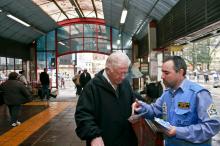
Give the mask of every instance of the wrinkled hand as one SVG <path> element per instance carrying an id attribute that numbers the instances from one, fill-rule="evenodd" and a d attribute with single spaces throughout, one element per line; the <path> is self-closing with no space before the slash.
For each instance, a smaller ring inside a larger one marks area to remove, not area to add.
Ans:
<path id="1" fill-rule="evenodd" d="M 171 126 L 170 129 L 165 131 L 165 134 L 170 137 L 177 135 L 176 134 L 176 127 L 175 126 Z"/>
<path id="2" fill-rule="evenodd" d="M 132 104 L 132 114 L 135 112 L 140 113 L 144 112 L 146 109 L 143 107 L 147 104 L 141 101 L 137 100 Z"/>
<path id="3" fill-rule="evenodd" d="M 104 146 L 104 143 L 102 137 L 98 137 L 94 138 L 91 142 L 91 146 Z"/>

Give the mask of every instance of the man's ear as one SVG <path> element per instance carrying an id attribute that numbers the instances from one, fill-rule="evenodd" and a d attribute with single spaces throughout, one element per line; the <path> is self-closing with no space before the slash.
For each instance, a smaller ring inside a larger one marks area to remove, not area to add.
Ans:
<path id="1" fill-rule="evenodd" d="M 184 74 L 184 70 L 182 69 L 180 69 L 179 72 L 183 77 Z"/>

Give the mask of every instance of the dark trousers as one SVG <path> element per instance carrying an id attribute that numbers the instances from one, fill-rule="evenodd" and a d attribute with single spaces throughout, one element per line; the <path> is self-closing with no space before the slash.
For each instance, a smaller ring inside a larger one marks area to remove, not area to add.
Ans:
<path id="1" fill-rule="evenodd" d="M 21 109 L 21 105 L 8 105 L 10 115 L 11 119 L 11 123 L 17 123 L 15 122 L 19 119 L 16 118 L 18 118 L 18 114 L 19 114 Z"/>
<path id="2" fill-rule="evenodd" d="M 42 99 L 45 98 L 45 95 L 48 100 L 49 98 L 49 85 L 42 85 Z"/>
<path id="3" fill-rule="evenodd" d="M 81 85 L 76 85 L 77 91 L 76 90 L 76 95 L 80 95 L 82 91 L 82 89 Z"/>

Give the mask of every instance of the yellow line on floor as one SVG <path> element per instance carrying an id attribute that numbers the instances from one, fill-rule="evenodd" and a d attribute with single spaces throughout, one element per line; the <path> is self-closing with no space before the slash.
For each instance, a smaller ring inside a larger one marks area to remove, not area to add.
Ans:
<path id="1" fill-rule="evenodd" d="M 20 144 L 31 135 L 38 130 L 44 125 L 57 115 L 63 111 L 66 108 L 71 105 L 72 107 L 73 103 L 74 102 L 50 102 L 49 105 L 49 107 L 45 110 L 27 120 L 20 125 L 16 127 L 13 128 L 7 132 L 0 136 L 0 142 L 1 146 L 16 146 Z"/>
<path id="2" fill-rule="evenodd" d="M 45 106 L 49 104 L 51 102 L 47 101 L 34 101 L 32 102 L 31 102 L 24 104 L 28 106 L 28 105 L 32 106 L 39 105 L 44 105 Z"/>

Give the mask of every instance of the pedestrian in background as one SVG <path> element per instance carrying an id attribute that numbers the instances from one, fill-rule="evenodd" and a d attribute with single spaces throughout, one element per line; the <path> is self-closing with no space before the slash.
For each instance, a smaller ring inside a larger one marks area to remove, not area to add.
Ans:
<path id="1" fill-rule="evenodd" d="M 44 68 L 44 72 L 42 72 L 40 73 L 40 77 L 41 87 L 42 85 L 41 92 L 42 92 L 41 95 L 42 93 L 41 99 L 44 99 L 46 97 L 47 100 L 49 100 L 49 76 L 47 72 L 47 70 L 48 69 Z"/>
<path id="2" fill-rule="evenodd" d="M 80 84 L 80 79 L 81 71 L 78 71 L 78 74 L 75 75 L 72 80 L 73 81 L 75 85 L 77 90 L 76 91 L 76 95 L 79 96 L 81 94 L 82 90 L 82 88 Z"/>
<path id="3" fill-rule="evenodd" d="M 28 83 L 26 77 L 25 76 L 25 72 L 26 71 L 23 70 L 19 71 L 19 74 L 17 78 L 20 82 L 21 81 L 27 88 Z"/>
<path id="4" fill-rule="evenodd" d="M 132 111 L 131 106 L 133 102 L 133 92 L 128 80 L 125 80 L 126 75 L 130 64 L 130 61 L 127 55 L 121 52 L 113 52 L 108 58 L 105 65 L 105 69 L 96 74 L 94 78 L 84 87 L 83 91 L 80 96 L 76 108 L 75 116 L 76 126 L 77 124 L 76 133 L 82 140 L 86 140 L 87 146 L 136 146 L 138 145 L 136 136 L 128 119 Z"/>
<path id="5" fill-rule="evenodd" d="M 135 102 L 132 106 L 137 113 L 141 113 L 146 112 L 144 116 L 145 118 L 152 119 L 155 117 L 163 118 L 164 120 L 169 122 L 171 126 L 168 129 L 164 130 L 165 135 L 165 146 L 211 146 L 211 138 L 219 132 L 220 128 L 220 118 L 212 99 L 210 92 L 208 90 L 194 82 L 189 81 L 185 78 L 187 67 L 185 61 L 181 57 L 177 56 L 171 56 L 164 60 L 162 67 L 162 78 L 166 88 L 161 97 L 154 103 L 150 105 L 143 102 Z"/>
<path id="6" fill-rule="evenodd" d="M 20 112 L 21 108 L 21 104 L 31 101 L 31 94 L 28 89 L 27 89 L 23 83 L 17 80 L 18 74 L 15 72 L 11 72 L 9 75 L 8 80 L 0 85 L 0 91 L 2 92 L 1 96 L 2 94 L 4 101 L 4 103 L 8 106 L 11 119 L 10 122 L 11 122 L 11 126 L 15 127 L 16 126 L 21 124 L 20 120 L 19 122 L 18 119 L 18 115 Z"/>
<path id="7" fill-rule="evenodd" d="M 80 84 L 83 89 L 87 83 L 91 80 L 91 76 L 87 71 L 87 69 L 84 69 L 83 73 L 81 73 L 80 78 Z"/>
<path id="8" fill-rule="evenodd" d="M 64 77 L 61 77 L 61 88 L 65 88 L 65 82 Z"/>

